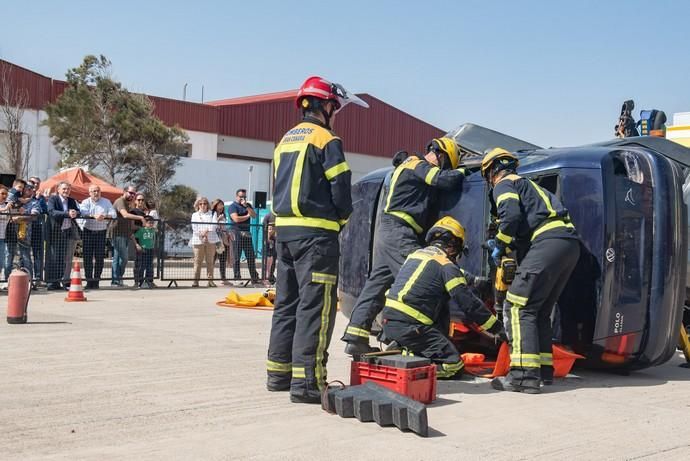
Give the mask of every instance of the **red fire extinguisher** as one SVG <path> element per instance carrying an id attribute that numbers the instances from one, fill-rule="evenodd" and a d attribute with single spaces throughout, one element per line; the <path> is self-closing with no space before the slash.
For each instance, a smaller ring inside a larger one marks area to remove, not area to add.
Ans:
<path id="1" fill-rule="evenodd" d="M 31 277 L 28 270 L 24 268 L 19 269 L 15 268 L 11 273 L 8 280 L 8 295 L 7 322 L 10 324 L 22 324 L 27 322 L 27 310 L 31 287 Z"/>

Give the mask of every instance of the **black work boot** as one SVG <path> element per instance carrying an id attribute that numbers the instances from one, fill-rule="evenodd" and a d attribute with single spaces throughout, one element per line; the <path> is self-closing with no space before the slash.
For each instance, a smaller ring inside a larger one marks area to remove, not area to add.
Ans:
<path id="1" fill-rule="evenodd" d="M 285 379 L 285 377 L 278 377 L 269 375 L 267 378 L 267 382 L 266 386 L 267 390 L 273 392 L 288 391 L 290 388 L 290 379 Z"/>
<path id="2" fill-rule="evenodd" d="M 540 371 L 541 379 L 541 380 L 544 385 L 552 385 L 554 381 L 554 371 L 553 367 L 549 366 L 542 366 Z"/>
<path id="3" fill-rule="evenodd" d="M 519 392 L 529 394 L 539 394 L 541 391 L 538 385 L 538 381 L 536 386 L 528 386 L 515 384 L 510 381 L 508 377 L 496 377 L 491 380 L 491 388 L 501 391 L 506 391 Z"/>
<path id="4" fill-rule="evenodd" d="M 345 354 L 353 356 L 358 356 L 369 353 L 377 351 L 377 350 L 373 348 L 366 343 L 362 342 L 352 342 L 348 341 L 345 350 Z"/>
<path id="5" fill-rule="evenodd" d="M 290 401 L 293 403 L 321 404 L 321 398 L 320 394 L 307 393 L 305 394 L 294 394 L 290 393 Z"/>

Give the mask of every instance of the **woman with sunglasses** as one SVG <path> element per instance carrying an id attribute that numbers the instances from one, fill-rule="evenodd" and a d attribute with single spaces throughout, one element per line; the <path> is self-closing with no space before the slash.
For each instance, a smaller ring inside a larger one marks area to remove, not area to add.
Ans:
<path id="1" fill-rule="evenodd" d="M 194 205 L 196 212 L 192 214 L 191 221 L 193 234 L 189 244 L 193 247 L 194 261 L 194 279 L 192 287 L 198 287 L 201 269 L 201 264 L 205 261 L 208 283 L 208 287 L 217 287 L 213 280 L 214 262 L 214 257 L 216 253 L 216 244 L 219 240 L 216 230 L 217 228 L 217 219 L 215 214 L 210 208 L 209 200 L 205 197 L 199 197 L 196 201 Z"/>

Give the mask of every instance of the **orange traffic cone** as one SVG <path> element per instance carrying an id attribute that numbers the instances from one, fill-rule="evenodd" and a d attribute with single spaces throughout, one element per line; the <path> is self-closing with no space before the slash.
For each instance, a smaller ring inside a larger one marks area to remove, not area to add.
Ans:
<path id="1" fill-rule="evenodd" d="M 85 298 L 82 283 L 82 279 L 80 266 L 78 261 L 74 261 L 73 268 L 71 275 L 71 279 L 69 291 L 67 296 L 65 299 L 66 302 L 78 302 L 87 301 L 86 296 Z"/>

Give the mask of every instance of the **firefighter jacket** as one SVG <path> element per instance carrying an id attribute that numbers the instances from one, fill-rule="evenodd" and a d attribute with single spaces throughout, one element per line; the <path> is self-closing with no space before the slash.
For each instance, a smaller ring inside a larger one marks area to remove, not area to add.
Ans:
<path id="1" fill-rule="evenodd" d="M 275 215 L 276 236 L 278 241 L 287 241 L 324 235 L 336 235 L 352 213 L 351 186 L 351 172 L 345 159 L 341 140 L 317 119 L 306 117 L 303 121 L 285 134 L 274 152 L 275 182 L 272 210 Z"/>
<path id="2" fill-rule="evenodd" d="M 411 156 L 394 169 L 385 203 L 384 212 L 397 217 L 405 222 L 418 234 L 422 234 L 427 223 L 427 214 L 430 207 L 430 200 L 433 189 L 451 190 L 460 187 L 465 176 L 463 170 L 442 170 L 418 156 Z"/>
<path id="3" fill-rule="evenodd" d="M 416 251 L 408 256 L 386 296 L 384 318 L 422 324 L 429 326 L 439 323 L 448 318 L 448 301 L 452 298 L 469 321 L 475 323 L 482 330 L 488 330 L 497 322 L 496 318 L 473 293 L 467 282 L 465 273 L 448 258 L 444 251 L 434 246 L 430 246 Z"/>
<path id="4" fill-rule="evenodd" d="M 561 204 L 558 198 L 529 179 L 521 177 L 515 174 L 509 174 L 500 180 L 493 189 L 493 198 L 496 208 L 498 223 L 497 241 L 507 246 L 516 246 L 524 242 L 528 244 L 539 239 L 550 238 L 578 238 L 574 226 L 571 222 L 567 209 Z"/>

